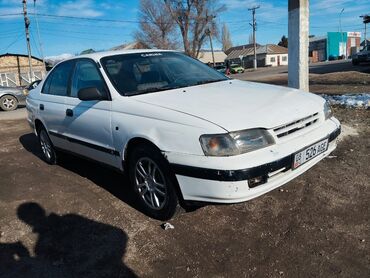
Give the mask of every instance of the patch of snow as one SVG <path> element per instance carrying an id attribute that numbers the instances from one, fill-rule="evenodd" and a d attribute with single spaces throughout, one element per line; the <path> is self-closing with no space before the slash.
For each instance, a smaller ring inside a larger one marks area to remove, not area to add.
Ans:
<path id="1" fill-rule="evenodd" d="M 338 138 L 339 141 L 343 140 L 345 137 L 350 136 L 357 136 L 359 135 L 357 130 L 353 127 L 343 124 L 341 124 L 341 133 Z"/>
<path id="2" fill-rule="evenodd" d="M 370 106 L 370 93 L 366 93 L 362 94 L 356 94 L 336 95 L 322 95 L 325 99 L 329 101 L 332 105 L 339 105 L 347 107 L 356 108 L 363 108 L 368 109 Z"/>
<path id="3" fill-rule="evenodd" d="M 51 56 L 45 57 L 45 62 L 46 62 L 52 65 L 53 66 L 58 63 L 66 59 L 70 58 L 74 56 L 73 54 L 65 53 L 63 54 L 58 55 L 54 56 Z"/>

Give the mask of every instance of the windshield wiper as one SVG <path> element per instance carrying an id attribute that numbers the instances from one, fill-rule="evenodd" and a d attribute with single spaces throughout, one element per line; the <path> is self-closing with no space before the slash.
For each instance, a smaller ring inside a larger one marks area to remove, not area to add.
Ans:
<path id="1" fill-rule="evenodd" d="M 151 93 L 162 91 L 176 89 L 182 87 L 180 86 L 165 86 L 163 87 L 154 87 L 143 90 L 137 91 L 131 94 L 130 95 L 130 96 L 142 94 Z"/>
<path id="2" fill-rule="evenodd" d="M 196 82 L 196 85 L 200 85 L 205 84 L 218 82 L 227 80 L 225 79 L 217 79 L 213 80 L 203 80 Z"/>

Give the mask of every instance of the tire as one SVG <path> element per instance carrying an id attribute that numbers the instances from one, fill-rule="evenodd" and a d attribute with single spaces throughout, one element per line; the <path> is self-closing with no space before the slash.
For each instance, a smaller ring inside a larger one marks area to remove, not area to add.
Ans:
<path id="1" fill-rule="evenodd" d="M 176 193 L 177 185 L 177 181 L 175 176 L 170 169 L 169 164 L 160 152 L 160 151 L 148 145 L 142 144 L 136 147 L 129 155 L 129 175 L 130 183 L 135 193 L 138 203 L 145 214 L 153 218 L 160 220 L 167 220 L 173 217 L 180 209 L 178 197 Z"/>
<path id="2" fill-rule="evenodd" d="M 10 111 L 15 110 L 18 106 L 18 101 L 14 96 L 10 95 L 5 95 L 0 98 L 0 108 L 5 111 Z"/>
<path id="3" fill-rule="evenodd" d="M 42 127 L 38 132 L 38 134 L 39 142 L 43 157 L 43 160 L 49 164 L 52 165 L 56 164 L 57 160 L 56 152 L 54 147 L 46 130 Z"/>

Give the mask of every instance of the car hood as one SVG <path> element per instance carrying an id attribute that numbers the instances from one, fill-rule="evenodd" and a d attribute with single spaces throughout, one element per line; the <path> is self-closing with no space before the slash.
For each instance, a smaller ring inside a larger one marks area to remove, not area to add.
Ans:
<path id="1" fill-rule="evenodd" d="M 233 131 L 258 127 L 270 129 L 303 118 L 307 116 L 322 111 L 324 100 L 320 97 L 291 88 L 237 80 L 228 80 L 219 82 L 165 91 L 155 93 L 140 95 L 132 97 L 137 101 L 164 108 L 188 114 L 205 120 L 213 123 L 228 131 Z"/>

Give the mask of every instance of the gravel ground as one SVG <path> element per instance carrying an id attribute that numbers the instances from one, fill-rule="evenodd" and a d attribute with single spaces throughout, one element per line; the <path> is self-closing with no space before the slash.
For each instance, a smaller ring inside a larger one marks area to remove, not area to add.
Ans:
<path id="1" fill-rule="evenodd" d="M 42 161 L 36 139 L 24 120 L 0 120 L 1 141 L 0 154 L 0 277 L 257 277 L 370 277 L 370 168 L 370 111 L 337 108 L 335 113 L 345 126 L 344 131 L 345 135 L 332 155 L 295 180 L 276 190 L 248 202 L 230 205 L 209 205 L 194 211 L 181 214 L 170 222 L 175 228 L 165 231 L 159 226 L 163 223 L 147 217 L 137 210 L 127 185 L 127 179 L 120 174 L 96 164 L 70 156 L 63 155 L 58 165 L 50 166 Z"/>

